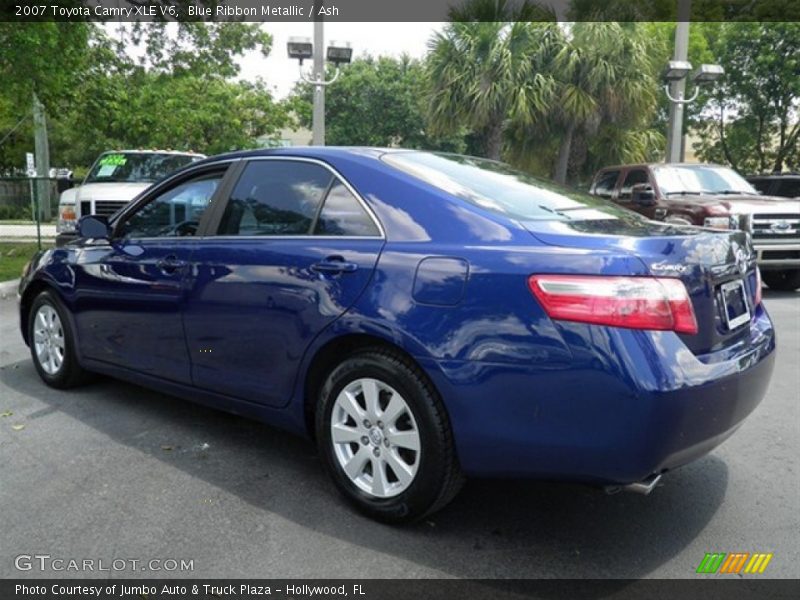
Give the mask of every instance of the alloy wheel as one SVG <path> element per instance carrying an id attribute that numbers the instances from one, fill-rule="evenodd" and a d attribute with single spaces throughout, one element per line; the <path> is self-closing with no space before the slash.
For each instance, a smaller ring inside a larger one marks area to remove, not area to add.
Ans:
<path id="1" fill-rule="evenodd" d="M 65 343 L 64 330 L 59 316 L 55 309 L 49 304 L 43 304 L 37 311 L 34 318 L 33 339 L 37 361 L 43 370 L 49 375 L 56 375 L 62 367 L 65 354 Z"/>
<path id="2" fill-rule="evenodd" d="M 341 390 L 334 403 L 331 421 L 331 438 L 337 460 L 349 480 L 361 490 L 377 498 L 388 498 L 396 496 L 407 490 L 414 480 L 420 463 L 421 439 L 417 424 L 407 402 L 400 393 L 386 383 L 374 378 L 360 378 L 349 383 Z"/>

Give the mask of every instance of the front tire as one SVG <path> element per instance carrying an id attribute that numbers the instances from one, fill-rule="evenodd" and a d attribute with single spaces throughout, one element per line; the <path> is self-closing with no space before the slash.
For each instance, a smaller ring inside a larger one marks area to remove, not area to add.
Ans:
<path id="1" fill-rule="evenodd" d="M 794 291 L 800 288 L 800 269 L 789 269 L 791 270 L 762 271 L 761 275 L 764 282 L 772 289 L 778 291 Z"/>
<path id="2" fill-rule="evenodd" d="M 318 443 L 326 467 L 336 486 L 357 509 L 371 517 L 385 522 L 396 523 L 417 520 L 445 506 L 459 492 L 463 478 L 456 456 L 452 432 L 444 409 L 434 388 L 416 365 L 398 352 L 382 348 L 369 348 L 350 355 L 329 374 L 319 394 L 315 425 Z"/>
<path id="3" fill-rule="evenodd" d="M 86 373 L 78 363 L 75 348 L 76 340 L 64 307 L 53 292 L 43 291 L 33 300 L 28 319 L 28 337 L 33 363 L 39 375 L 47 385 L 59 389 L 66 389 L 75 386 L 84 381 Z"/>

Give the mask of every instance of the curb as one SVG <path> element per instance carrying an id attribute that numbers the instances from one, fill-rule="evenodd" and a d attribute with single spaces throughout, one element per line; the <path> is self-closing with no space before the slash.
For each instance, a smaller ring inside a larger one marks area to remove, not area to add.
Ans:
<path id="1" fill-rule="evenodd" d="M 4 299 L 12 297 L 16 297 L 17 290 L 21 279 L 16 279 L 14 280 L 0 282 L 0 299 Z"/>

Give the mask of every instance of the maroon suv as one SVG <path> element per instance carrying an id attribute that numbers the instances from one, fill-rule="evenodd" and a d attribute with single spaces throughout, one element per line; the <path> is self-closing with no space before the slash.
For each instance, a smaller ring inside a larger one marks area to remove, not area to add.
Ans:
<path id="1" fill-rule="evenodd" d="M 763 279 L 772 289 L 793 290 L 800 288 L 800 200 L 786 198 L 763 196 L 739 174 L 727 167 L 706 164 L 658 163 L 607 167 L 599 171 L 595 176 L 590 190 L 592 194 L 608 199 L 655 220 L 723 229 L 742 228 L 751 233 Z"/>

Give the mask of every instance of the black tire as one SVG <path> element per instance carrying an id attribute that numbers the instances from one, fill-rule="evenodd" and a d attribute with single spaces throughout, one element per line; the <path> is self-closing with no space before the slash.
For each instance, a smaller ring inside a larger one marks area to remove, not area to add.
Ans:
<path id="1" fill-rule="evenodd" d="M 464 479 L 457 459 L 453 437 L 447 415 L 435 389 L 418 367 L 403 355 L 390 349 L 377 347 L 363 349 L 345 358 L 328 376 L 320 390 L 315 418 L 316 433 L 320 452 L 327 470 L 337 488 L 358 510 L 374 519 L 390 523 L 409 522 L 420 519 L 442 508 L 454 498 L 463 484 Z M 379 498 L 360 489 L 347 475 L 336 457 L 331 432 L 332 414 L 337 396 L 349 384 L 361 378 L 372 378 L 389 385 L 401 395 L 413 416 L 420 439 L 420 450 L 416 475 L 405 490 L 393 497 Z"/>
<path id="2" fill-rule="evenodd" d="M 761 275 L 764 282 L 772 289 L 778 291 L 794 291 L 800 288 L 800 269 L 793 269 L 789 270 L 774 270 L 762 271 Z"/>
<path id="3" fill-rule="evenodd" d="M 39 375 L 48 386 L 59 389 L 67 389 L 83 383 L 87 378 L 87 372 L 79 365 L 75 349 L 76 339 L 65 309 L 55 293 L 48 291 L 43 291 L 33 300 L 28 317 L 28 337 L 32 359 L 35 367 Z M 48 306 L 54 310 L 58 316 L 63 334 L 64 342 L 64 350 L 62 363 L 56 372 L 48 373 L 43 367 L 37 355 L 35 340 L 36 316 L 42 306 Z"/>

